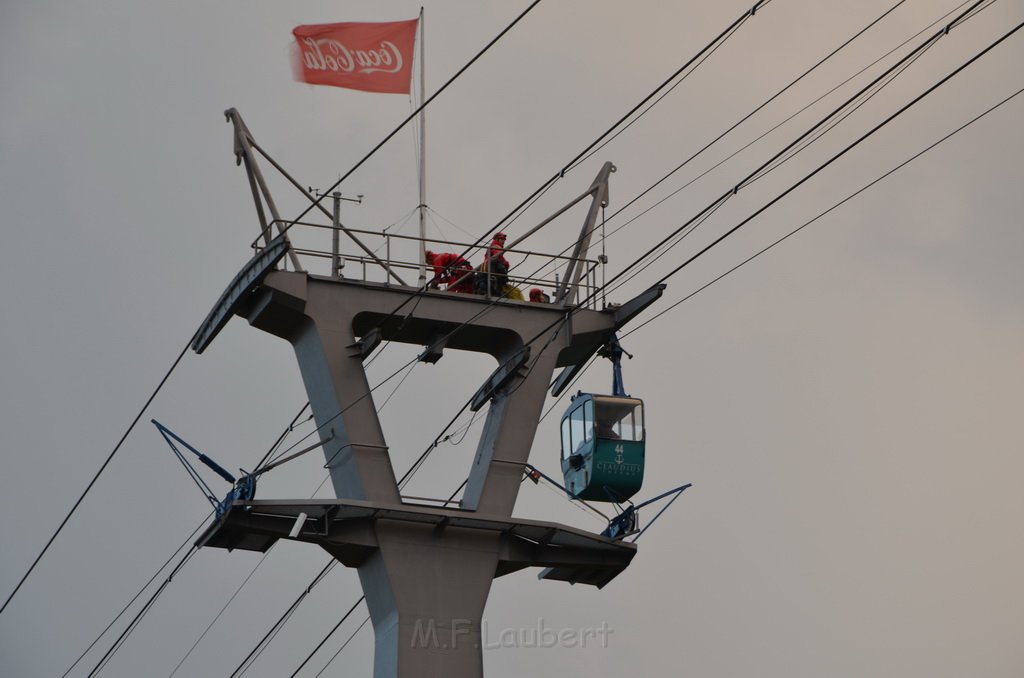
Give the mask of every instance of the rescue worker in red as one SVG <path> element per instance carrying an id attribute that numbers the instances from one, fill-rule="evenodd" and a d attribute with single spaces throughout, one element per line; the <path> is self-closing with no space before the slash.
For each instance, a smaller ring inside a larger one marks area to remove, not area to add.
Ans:
<path id="1" fill-rule="evenodd" d="M 536 303 L 550 303 L 551 301 L 550 296 L 548 295 L 540 288 L 535 287 L 530 290 L 529 297 L 529 301 Z"/>
<path id="2" fill-rule="evenodd" d="M 497 232 L 493 237 L 492 241 L 488 250 L 488 257 L 489 261 L 499 261 L 504 268 L 507 274 L 509 267 L 509 263 L 504 256 L 504 251 L 506 239 L 506 235 L 502 232 Z"/>
<path id="3" fill-rule="evenodd" d="M 439 285 L 443 283 L 447 285 L 447 291 L 473 293 L 473 269 L 471 263 L 456 253 L 435 253 L 428 250 L 425 254 L 426 263 L 434 268 L 434 276 L 428 285 L 431 289 L 439 289 Z"/>
<path id="4" fill-rule="evenodd" d="M 496 232 L 488 248 L 487 257 L 480 268 L 480 272 L 477 276 L 476 289 L 477 294 L 489 294 L 493 296 L 502 296 L 504 288 L 508 283 L 509 262 L 504 256 L 506 236 L 503 232 Z"/>

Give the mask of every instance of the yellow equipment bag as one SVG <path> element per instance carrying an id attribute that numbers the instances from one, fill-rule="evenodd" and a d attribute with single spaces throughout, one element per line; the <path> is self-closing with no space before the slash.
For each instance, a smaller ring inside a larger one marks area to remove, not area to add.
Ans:
<path id="1" fill-rule="evenodd" d="M 502 295 L 506 298 L 510 299 L 523 301 L 524 297 L 520 289 L 516 287 L 510 285 L 506 285 L 502 290 Z"/>

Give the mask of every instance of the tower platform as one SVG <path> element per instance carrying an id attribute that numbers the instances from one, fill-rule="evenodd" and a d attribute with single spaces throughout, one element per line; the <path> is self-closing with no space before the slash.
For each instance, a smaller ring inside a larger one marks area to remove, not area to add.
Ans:
<path id="1" fill-rule="evenodd" d="M 348 567 L 359 567 L 378 550 L 377 527 L 381 522 L 417 535 L 418 539 L 433 537 L 446 548 L 453 548 L 453 540 L 497 549 L 498 559 L 495 578 L 529 567 L 544 567 L 542 578 L 603 587 L 626 568 L 636 553 L 636 546 L 562 524 L 482 514 L 478 512 L 411 504 L 384 506 L 374 502 L 351 500 L 256 500 L 248 502 L 235 501 L 222 519 L 209 526 L 196 542 L 197 546 L 265 552 L 278 540 L 288 538 L 321 546 Z"/>

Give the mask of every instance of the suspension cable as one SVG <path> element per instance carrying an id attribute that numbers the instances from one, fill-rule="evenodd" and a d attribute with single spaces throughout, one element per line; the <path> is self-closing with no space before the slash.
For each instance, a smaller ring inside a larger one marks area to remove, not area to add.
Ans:
<path id="1" fill-rule="evenodd" d="M 599 289 L 595 290 L 585 299 L 579 302 L 569 310 L 569 314 L 583 307 L 588 301 L 624 276 L 647 259 L 657 250 L 691 226 L 698 225 L 707 218 L 744 185 L 748 184 L 766 168 L 810 136 L 847 108 L 851 102 L 857 101 L 864 93 L 869 91 L 900 68 L 917 57 L 937 40 L 958 24 L 980 5 L 984 4 L 987 0 L 977 0 L 970 8 L 955 19 L 942 30 L 932 36 L 858 92 L 805 132 L 740 181 L 732 190 L 728 191 L 707 207 L 678 228 L 616 275 Z M 782 194 L 749 218 L 713 242 L 695 255 L 690 261 L 696 259 L 730 234 L 765 210 L 843 154 L 875 132 L 905 110 L 904 108 L 886 121 L 850 146 L 827 163 Z M 306 437 L 318 431 L 385 382 L 382 382 L 338 413 L 319 426 Z M 467 325 L 474 319 L 490 310 L 495 301 L 447 334 L 446 338 L 451 336 Z M 547 326 L 525 344 L 528 345 L 555 326 L 561 319 Z M 417 464 L 421 463 L 436 446 L 436 442 L 422 454 Z M 416 358 L 402 366 L 399 371 L 415 363 Z M 416 298 L 418 303 L 420 296 L 410 296 L 406 301 Z M 669 274 L 658 281 L 659 284 L 673 274 Z M 649 262 L 641 267 L 641 271 L 653 262 Z M 919 100 L 928 94 L 930 90 L 914 101 Z M 621 283 L 616 288 L 629 280 L 632 276 Z M 397 371 L 388 378 L 396 377 Z M 664 255 L 664 250 L 655 260 Z M 469 405 L 468 401 L 463 409 Z"/>
<path id="2" fill-rule="evenodd" d="M 656 250 L 711 209 L 717 209 L 723 201 L 781 156 L 805 139 L 844 109 L 850 102 L 854 101 L 867 91 L 931 45 L 933 41 L 948 33 L 987 0 L 977 0 L 972 6 L 951 22 L 943 29 L 913 50 L 906 56 L 812 127 L 739 182 L 733 190 L 728 192 L 688 221 L 613 277 L 607 284 L 613 284 L 646 259 Z M 933 86 L 822 165 L 757 211 L 714 241 L 667 275 L 658 280 L 656 284 L 663 282 L 767 209 L 814 176 L 840 157 L 865 140 L 983 55 L 1013 33 L 1015 29 L 977 55 L 941 81 Z M 584 307 L 587 302 L 603 290 L 594 291 L 584 299 L 569 309 L 566 319 L 574 312 Z M 529 345 L 562 321 L 561 319 L 550 324 L 540 331 L 525 344 Z M 416 463 L 420 462 L 427 457 L 434 446 L 430 446 Z M 448 334 L 449 336 L 469 323 L 467 321 Z M 333 416 L 332 420 L 343 413 L 344 410 Z M 326 423 L 316 429 L 322 428 Z"/>
<path id="3" fill-rule="evenodd" d="M 62 676 L 67 676 L 74 668 L 100 640 L 110 629 L 127 611 L 130 607 L 145 591 L 149 586 L 166 567 L 170 562 L 193 538 L 206 523 L 213 514 L 212 510 L 203 519 L 184 542 L 176 549 L 163 565 L 161 565 L 153 575 L 129 601 L 124 607 L 83 652 L 76 660 L 65 672 Z M 266 460 L 294 428 L 299 418 L 308 406 L 308 401 L 299 411 L 270 448 L 262 458 Z M 130 626 L 126 629 L 126 633 L 130 633 L 131 630 L 140 623 L 142 619 L 148 612 L 159 593 L 147 603 L 142 612 L 132 621 Z M 107 664 L 128 637 L 123 634 L 108 651 Z M 188 652 L 178 665 L 179 667 L 191 653 L 192 649 Z M 180 570 L 184 563 L 177 567 L 175 571 L 171 576 L 173 576 Z M 205 630 L 200 639 L 196 641 L 196 646 L 206 633 Z M 164 585 L 170 582 L 170 576 Z"/>
<path id="4" fill-rule="evenodd" d="M 465 257 L 482 244 L 494 232 L 503 226 L 515 220 L 556 182 L 575 168 L 577 162 L 597 146 L 650 101 L 656 97 L 678 77 L 707 53 L 714 50 L 719 43 L 726 39 L 740 26 L 756 14 L 757 10 L 767 5 L 772 0 L 758 0 L 751 9 L 746 11 L 639 102 L 617 120 L 605 131 L 554 174 L 496 223 L 481 235 L 461 256 Z M 396 315 L 410 302 L 421 297 L 427 290 L 426 283 L 413 292 L 383 319 L 376 325 L 379 327 Z"/>
<path id="5" fill-rule="evenodd" d="M 865 140 L 871 136 L 947 82 L 1011 36 L 1024 26 L 1022 22 L 961 65 L 850 144 L 777 196 L 707 246 L 659 279 L 655 284 L 661 283 L 677 273 L 744 225 L 748 223 L 809 180 Z"/>
<path id="6" fill-rule="evenodd" d="M 922 156 L 1024 92 L 1023 87 L 999 102 L 889 170 L 883 174 L 786 234 L 682 298 L 623 335 L 624 339 L 654 321 L 724 278 L 819 220 Z"/>
<path id="7" fill-rule="evenodd" d="M 760 0 L 750 9 L 745 12 L 654 90 L 621 117 L 599 137 L 579 153 L 556 174 L 522 202 L 476 241 L 463 255 L 468 253 L 491 233 L 515 215 L 525 206 L 530 203 L 573 168 L 574 164 L 658 94 L 691 65 L 697 62 L 708 52 L 714 50 L 717 44 L 728 37 L 739 26 L 755 14 L 758 9 L 768 4 L 772 0 Z M 371 394 L 374 390 L 406 368 L 415 363 L 417 359 L 413 359 L 404 365 L 397 371 L 349 405 L 318 426 L 315 430 L 296 443 L 294 447 L 338 417 L 357 402 Z M 377 325 L 378 327 L 394 316 L 407 304 L 414 301 L 418 304 L 428 287 L 424 285 L 412 293 L 382 320 Z M 446 334 L 446 339 L 477 318 L 486 313 L 498 302 L 496 298 L 482 310 L 450 332 Z M 412 314 L 410 311 L 402 322 L 408 321 Z M 337 184 L 326 191 L 333 190 Z M 301 219 L 305 212 L 295 220 Z"/>
<path id="8" fill-rule="evenodd" d="M 335 190 L 370 158 L 441 94 L 505 35 L 539 4 L 541 0 L 535 0 L 479 51 L 435 92 L 423 102 L 391 132 L 383 138 L 380 142 L 333 184 L 320 195 L 317 200 L 304 209 L 296 218 L 282 228 L 282 233 L 286 232 L 313 209 L 319 206 L 321 201 L 329 194 Z"/>
<path id="9" fill-rule="evenodd" d="M 4 611 L 56 539 L 109 464 L 146 411 L 180 363 L 191 345 L 192 337 L 188 341 L 149 397 L 90 481 L 82 493 L 51 536 L 0 608 L 0 615 Z"/>
<path id="10" fill-rule="evenodd" d="M 313 579 L 300 595 L 287 609 L 282 615 L 230 675 L 230 678 L 235 678 L 245 672 L 255 661 L 292 615 L 301 603 L 310 593 L 336 565 L 339 561 L 332 558 L 326 565 Z"/>
<path id="11" fill-rule="evenodd" d="M 107 651 L 89 674 L 89 678 L 95 676 L 109 661 L 136 628 L 141 620 L 148 612 L 176 575 L 198 550 L 197 546 L 193 545 L 178 563 L 165 580 L 149 599 Z"/>
<path id="12" fill-rule="evenodd" d="M 934 40 L 939 39 L 965 20 L 971 12 L 988 0 L 977 0 L 971 7 L 934 35 L 930 37 L 871 82 L 770 158 L 711 203 L 679 227 L 670 233 L 612 278 L 607 284 L 612 285 L 686 228 L 690 226 L 712 209 L 717 209 L 722 201 L 727 200 L 738 192 L 765 168 L 827 123 L 863 94 L 932 44 Z M 790 192 L 850 149 L 863 141 L 904 111 L 969 64 L 969 62 L 941 82 L 852 144 L 826 164 L 820 167 L 786 192 Z M 694 256 L 690 261 L 701 255 L 726 237 L 729 233 L 717 239 Z M 759 211 L 756 216 L 786 195 L 782 194 Z M 591 295 L 577 305 L 577 309 L 594 296 Z M 667 277 L 663 277 L 658 283 L 664 282 Z M 734 232 L 738 226 L 728 232 Z"/>
<path id="13" fill-rule="evenodd" d="M 355 610 L 365 599 L 365 595 L 361 595 L 356 601 L 337 623 L 313 649 L 291 675 L 290 678 L 294 678 L 340 627 L 351 615 Z M 343 644 L 342 649 L 345 649 Z"/>
<path id="14" fill-rule="evenodd" d="M 740 227 L 770 207 L 776 202 L 787 195 L 837 159 L 873 134 L 961 71 L 1020 29 L 1024 24 L 1022 23 L 937 83 L 847 147 L 824 164 L 759 210 L 753 215 L 729 231 L 712 245 L 720 241 Z M 694 259 L 692 258 L 659 280 L 661 282 L 673 275 Z M 707 251 L 709 246 L 700 253 Z"/>
<path id="15" fill-rule="evenodd" d="M 61 676 L 65 678 L 85 657 L 99 641 L 127 611 L 177 555 L 181 550 L 185 548 L 213 514 L 212 510 L 203 519 L 181 545 L 177 547 L 167 559 L 140 589 L 124 606 L 69 667 Z"/>
<path id="16" fill-rule="evenodd" d="M 846 79 L 802 108 L 698 175 L 611 231 L 608 236 L 615 234 L 725 163 L 849 82 L 930 28 L 969 3 L 972 0 L 965 0 L 961 5 L 953 9 L 874 61 Z M 715 138 L 615 211 L 608 219 L 613 220 L 651 191 L 698 157 L 712 146 L 826 62 L 843 48 L 862 35 L 900 5 L 904 0 L 900 1 L 818 62 Z M 536 277 L 541 270 L 551 265 L 550 261 L 530 276 Z M 570 245 L 557 254 L 563 255 L 574 246 Z M 975 14 L 985 9 L 987 5 L 975 10 Z M 975 15 L 963 17 L 964 22 Z M 989 5 L 995 0 L 988 0 Z M 721 203 L 716 203 L 715 210 Z"/>

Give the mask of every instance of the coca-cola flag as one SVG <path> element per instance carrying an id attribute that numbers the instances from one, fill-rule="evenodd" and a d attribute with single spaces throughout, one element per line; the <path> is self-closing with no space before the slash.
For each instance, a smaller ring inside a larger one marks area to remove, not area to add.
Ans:
<path id="1" fill-rule="evenodd" d="M 293 54 L 296 79 L 312 84 L 328 85 L 374 92 L 391 93 L 409 93 L 416 31 L 419 19 L 382 23 L 342 23 L 298 26 L 293 31 L 298 49 Z"/>

